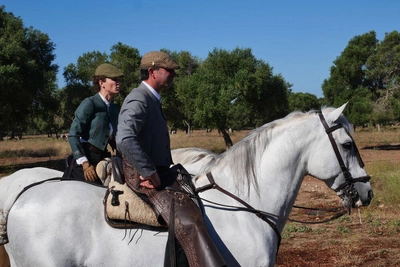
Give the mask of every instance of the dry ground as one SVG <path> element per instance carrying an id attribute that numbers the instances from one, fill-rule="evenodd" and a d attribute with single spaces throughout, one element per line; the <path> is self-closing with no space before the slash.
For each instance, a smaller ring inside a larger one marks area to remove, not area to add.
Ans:
<path id="1" fill-rule="evenodd" d="M 279 252 L 276 267 L 293 266 L 330 266 L 361 266 L 369 267 L 400 266 L 400 234 L 386 235 L 379 230 L 379 224 L 384 224 L 388 220 L 396 220 L 400 219 L 397 213 L 392 212 L 390 207 L 380 206 L 372 208 L 360 208 L 360 214 L 364 221 L 360 220 L 358 210 L 353 210 L 350 216 L 341 217 L 333 222 L 314 225 L 300 224 L 295 224 L 297 228 L 304 231 L 291 232 L 289 238 L 283 238 Z M 328 207 L 340 207 L 340 199 L 323 183 L 316 179 L 307 176 L 304 180 L 295 204 L 299 206 Z M 391 161 L 400 163 L 400 150 L 370 150 L 360 149 L 361 157 L 367 166 L 370 161 Z M 293 209 L 291 217 L 295 219 L 314 221 L 316 216 L 310 215 L 301 210 Z M 373 211 L 370 209 L 378 209 L 379 219 L 373 219 L 377 230 L 371 230 L 371 222 L 367 222 L 365 217 Z"/>

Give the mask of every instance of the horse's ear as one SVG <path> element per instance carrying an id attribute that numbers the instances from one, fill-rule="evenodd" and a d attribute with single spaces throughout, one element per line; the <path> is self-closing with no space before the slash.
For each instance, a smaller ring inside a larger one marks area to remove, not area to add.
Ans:
<path id="1" fill-rule="evenodd" d="M 346 102 L 345 104 L 344 104 L 340 107 L 334 110 L 327 115 L 327 119 L 331 122 L 333 122 L 337 121 L 339 117 L 343 112 L 343 111 L 345 108 L 347 104 Z"/>

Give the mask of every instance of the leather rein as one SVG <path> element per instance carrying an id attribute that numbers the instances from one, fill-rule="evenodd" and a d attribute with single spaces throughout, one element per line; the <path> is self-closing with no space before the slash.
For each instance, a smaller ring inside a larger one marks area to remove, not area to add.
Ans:
<path id="1" fill-rule="evenodd" d="M 351 174 L 345 165 L 340 153 L 337 145 L 332 135 L 332 132 L 343 127 L 352 140 L 354 149 L 360 166 L 363 168 L 364 164 L 353 139 L 347 129 L 341 124 L 337 124 L 331 127 L 328 126 L 322 113 L 320 111 L 318 114 L 321 122 L 323 125 L 328 136 L 340 166 L 345 178 L 345 182 L 333 190 L 343 199 L 347 199 L 346 210 L 339 208 L 326 209 L 324 211 L 333 212 L 341 210 L 328 219 L 316 222 L 311 222 L 295 220 L 260 210 L 254 208 L 246 202 L 228 191 L 220 187 L 215 181 L 211 172 L 205 173 L 209 181 L 209 184 L 196 188 L 196 194 L 211 189 L 217 189 L 217 190 L 241 203 L 244 207 L 226 205 L 201 198 L 203 201 L 233 210 L 245 211 L 253 213 L 268 224 L 275 232 L 278 238 L 276 253 L 277 256 L 281 241 L 281 235 L 274 222 L 269 219 L 268 216 L 278 219 L 285 219 L 289 221 L 307 224 L 318 224 L 328 222 L 336 219 L 351 211 L 351 209 L 354 204 L 353 199 L 357 197 L 358 193 L 354 188 L 354 183 L 359 182 L 367 182 L 370 180 L 370 176 L 365 176 L 356 178 L 352 178 Z M 324 210 L 322 209 L 301 207 L 295 205 L 292 207 L 315 210 Z"/>

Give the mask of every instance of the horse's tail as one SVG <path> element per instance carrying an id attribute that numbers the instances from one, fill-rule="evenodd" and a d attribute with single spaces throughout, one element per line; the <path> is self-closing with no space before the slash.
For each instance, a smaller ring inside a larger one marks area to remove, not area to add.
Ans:
<path id="1" fill-rule="evenodd" d="M 9 258 L 7 253 L 3 245 L 1 246 L 0 247 L 0 267 L 9 267 L 11 266 Z"/>
<path id="2" fill-rule="evenodd" d="M 3 210 L 1 206 L 0 208 L 0 245 L 4 245 L 4 244 L 8 243 L 7 232 L 6 227 L 8 211 Z"/>

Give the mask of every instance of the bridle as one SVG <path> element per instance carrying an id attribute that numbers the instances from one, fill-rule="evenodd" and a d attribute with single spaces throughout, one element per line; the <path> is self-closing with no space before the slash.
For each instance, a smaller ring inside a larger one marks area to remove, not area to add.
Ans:
<path id="1" fill-rule="evenodd" d="M 345 178 L 345 182 L 333 190 L 343 199 L 344 205 L 350 215 L 352 206 L 354 208 L 354 199 L 357 199 L 358 194 L 354 187 L 354 183 L 359 182 L 367 182 L 370 180 L 370 176 L 365 176 L 356 178 L 352 178 L 352 176 L 345 164 L 339 151 L 339 149 L 331 133 L 338 129 L 343 128 L 352 140 L 352 147 L 354 150 L 359 164 L 361 168 L 364 168 L 364 164 L 362 160 L 356 145 L 348 130 L 341 124 L 337 124 L 331 127 L 329 127 L 321 111 L 318 114 L 321 122 L 323 125 L 330 141 L 341 169 Z M 215 182 L 211 172 L 207 172 L 205 176 L 209 179 L 209 184 L 196 188 L 196 194 L 211 189 L 216 189 L 228 196 L 234 199 L 243 205 L 244 207 L 231 206 L 213 202 L 202 198 L 200 198 L 204 201 L 227 208 L 232 209 L 245 211 L 253 213 L 268 224 L 275 232 L 278 238 L 276 253 L 277 256 L 281 241 L 281 235 L 275 224 L 267 216 L 278 218 L 276 219 L 287 219 L 278 215 L 255 209 L 246 202 L 228 191 L 222 188 Z M 340 212 L 327 220 L 316 222 L 305 222 L 288 219 L 288 220 L 303 223 L 315 224 L 327 222 L 339 218 L 347 212 Z M 295 206 L 298 208 L 304 208 L 302 207 Z"/>
<path id="2" fill-rule="evenodd" d="M 346 181 L 333 190 L 343 199 L 344 205 L 347 208 L 349 215 L 351 211 L 351 208 L 355 206 L 354 200 L 357 199 L 358 195 L 357 191 L 355 190 L 354 185 L 357 182 L 367 182 L 370 180 L 370 176 L 366 175 L 361 177 L 353 178 L 351 174 L 345 164 L 340 154 L 338 146 L 333 137 L 332 132 L 338 129 L 343 128 L 352 140 L 352 148 L 353 148 L 359 164 L 361 168 L 364 168 L 364 164 L 362 160 L 357 147 L 351 135 L 347 129 L 340 123 L 330 127 L 327 124 L 323 114 L 320 112 L 318 113 L 320 120 L 324 127 L 334 151 L 339 164 Z"/>

